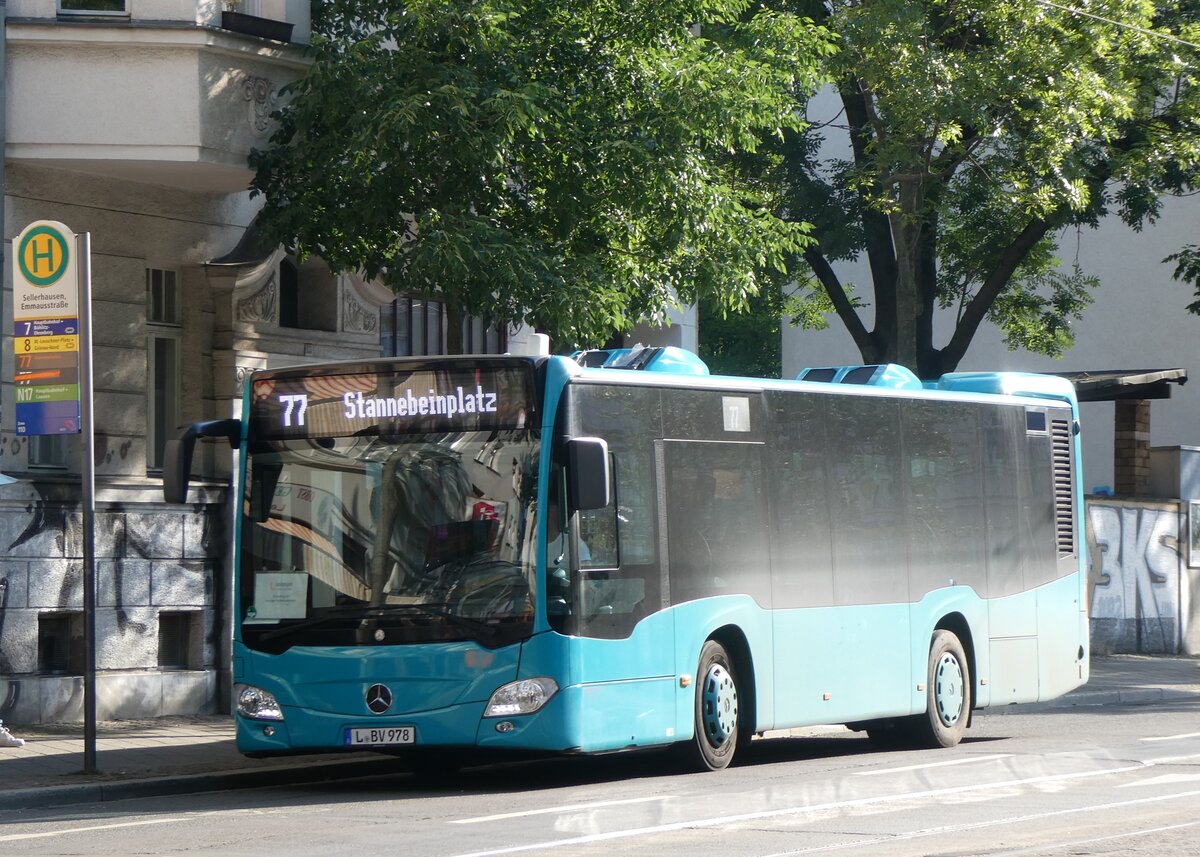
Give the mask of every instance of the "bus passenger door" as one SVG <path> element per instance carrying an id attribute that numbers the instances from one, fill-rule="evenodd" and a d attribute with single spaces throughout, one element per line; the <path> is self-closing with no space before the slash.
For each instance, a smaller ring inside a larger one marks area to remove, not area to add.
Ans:
<path id="1" fill-rule="evenodd" d="M 631 447 L 619 443 L 609 444 L 613 479 L 613 501 L 605 508 L 579 511 L 576 518 L 578 564 L 571 574 L 575 658 L 571 674 L 581 683 L 586 713 L 585 749 L 592 751 L 669 743 L 675 736 L 676 668 L 674 656 L 674 618 L 664 610 L 653 446 L 647 443 Z"/>
<path id="2" fill-rule="evenodd" d="M 675 647 L 678 672 L 703 680 L 697 671 L 700 649 L 712 635 L 726 648 L 735 667 L 742 667 L 737 679 L 741 710 L 754 718 L 756 729 L 770 728 L 774 717 L 774 687 L 772 683 L 771 596 L 769 569 L 769 536 L 764 475 L 764 446 L 760 442 L 664 441 L 663 460 L 668 571 L 668 596 L 675 619 Z M 692 718 L 692 693 L 680 695 L 680 727 L 684 729 Z"/>

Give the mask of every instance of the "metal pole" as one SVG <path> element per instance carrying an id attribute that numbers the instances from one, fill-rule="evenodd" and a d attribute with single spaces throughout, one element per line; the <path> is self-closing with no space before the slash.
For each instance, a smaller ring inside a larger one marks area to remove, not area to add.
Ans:
<path id="1" fill-rule="evenodd" d="M 5 151 L 7 130 L 6 125 L 7 93 L 6 64 L 7 14 L 6 0 L 0 0 L 0 151 Z M 4 159 L 0 157 L 0 236 L 7 235 L 3 203 L 6 193 L 6 177 Z M 6 263 L 3 257 L 3 241 L 0 237 L 0 264 Z"/>
<path id="2" fill-rule="evenodd" d="M 83 573 L 85 628 L 84 721 L 84 773 L 96 773 L 96 589 L 94 551 L 95 478 L 94 443 L 90 243 L 90 232 L 76 235 L 79 284 L 79 392 L 80 396 L 81 490 Z"/>

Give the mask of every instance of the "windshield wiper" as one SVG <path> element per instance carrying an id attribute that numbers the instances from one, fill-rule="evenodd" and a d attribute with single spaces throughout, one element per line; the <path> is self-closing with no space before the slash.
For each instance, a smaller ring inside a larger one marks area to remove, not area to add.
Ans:
<path id="1" fill-rule="evenodd" d="M 267 641 L 309 628 L 316 627 L 337 620 L 360 616 L 364 610 L 371 608 L 348 606 L 328 608 L 324 613 L 293 624 L 283 625 L 263 633 L 257 638 L 261 641 Z"/>
<path id="2" fill-rule="evenodd" d="M 482 631 L 494 636 L 499 633 L 499 629 L 493 624 L 469 617 L 455 615 L 447 610 L 451 605 L 443 603 L 413 604 L 396 604 L 329 607 L 323 614 L 292 624 L 279 627 L 261 634 L 258 638 L 258 642 L 266 642 L 335 621 L 358 618 L 364 620 L 375 618 L 382 618 L 399 613 L 414 612 L 446 620 L 451 626 L 472 631 Z"/>
<path id="3" fill-rule="evenodd" d="M 368 608 L 371 611 L 380 611 L 376 614 L 369 614 L 363 618 L 368 618 L 373 615 L 381 617 L 393 612 L 410 611 L 444 619 L 450 624 L 458 627 L 488 632 L 493 635 L 499 632 L 494 623 L 490 623 L 471 617 L 461 616 L 447 611 L 453 605 L 446 603 L 418 603 L 414 604 L 391 604 Z"/>

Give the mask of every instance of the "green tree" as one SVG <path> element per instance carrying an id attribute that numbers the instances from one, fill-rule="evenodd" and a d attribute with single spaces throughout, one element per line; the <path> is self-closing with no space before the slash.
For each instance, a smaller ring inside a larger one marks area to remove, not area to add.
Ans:
<path id="1" fill-rule="evenodd" d="M 669 306 L 706 299 L 732 309 L 746 305 L 769 269 L 782 269 L 805 242 L 806 225 L 780 216 L 781 188 L 742 168 L 739 156 L 756 151 L 763 140 L 800 130 L 795 97 L 816 87 L 819 55 L 831 49 L 827 34 L 792 13 L 748 9 L 748 0 L 335 0 L 314 5 L 314 66 L 290 91 L 268 149 L 253 154 L 254 190 L 266 196 L 260 220 L 267 234 L 305 254 L 321 255 L 335 270 L 362 270 L 401 290 L 440 296 L 447 303 L 452 335 L 461 312 L 546 328 L 562 344 L 597 343 L 641 320 L 660 321 Z"/>
<path id="2" fill-rule="evenodd" d="M 713 374 L 755 377 L 779 377 L 782 369 L 782 319 L 786 314 L 783 291 L 779 281 L 764 282 L 757 294 L 750 298 L 746 307 L 736 312 L 728 312 L 708 300 L 699 306 L 698 353 Z"/>
<path id="3" fill-rule="evenodd" d="M 801 295 L 831 303 L 867 362 L 899 361 L 928 379 L 955 368 L 985 319 L 1001 328 L 1010 346 L 1055 356 L 1072 343 L 1071 324 L 1089 304 L 1092 279 L 1056 259 L 1057 241 L 1066 230 L 1092 226 L 1102 217 L 1115 214 L 1139 228 L 1155 219 L 1162 195 L 1195 190 L 1200 173 L 1200 90 L 1197 86 L 1200 4 L 1194 0 L 1098 0 L 1085 4 L 1039 0 L 777 0 L 780 5 L 809 14 L 840 36 L 840 50 L 828 61 L 842 112 L 821 127 L 790 135 L 782 150 L 786 158 L 787 209 L 818 225 L 796 269 Z M 869 262 L 870 283 L 851 283 L 840 280 L 834 263 L 854 256 Z M 933 320 L 936 311 L 952 313 L 954 331 L 944 343 L 936 343 Z M 822 325 L 819 314 L 809 312 L 808 325 Z"/>
<path id="4" fill-rule="evenodd" d="M 1174 273 L 1176 279 L 1195 285 L 1196 299 L 1187 308 L 1190 312 L 1200 315 L 1200 245 L 1187 245 L 1177 253 L 1167 257 L 1164 262 L 1176 262 L 1176 267 Z"/>

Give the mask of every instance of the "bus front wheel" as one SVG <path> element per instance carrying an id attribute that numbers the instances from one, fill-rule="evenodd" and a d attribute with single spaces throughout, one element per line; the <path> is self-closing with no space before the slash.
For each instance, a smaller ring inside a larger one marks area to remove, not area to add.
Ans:
<path id="1" fill-rule="evenodd" d="M 697 683 L 695 697 L 695 734 L 692 742 L 686 746 L 688 760 L 694 769 L 714 771 L 726 768 L 730 763 L 737 749 L 740 724 L 738 677 L 729 654 L 721 644 L 709 639 L 702 648 L 697 672 Z"/>
<path id="2" fill-rule="evenodd" d="M 917 716 L 914 723 L 916 736 L 921 744 L 931 747 L 952 747 L 960 742 L 966 729 L 970 708 L 970 669 L 961 643 L 956 635 L 947 630 L 937 630 L 933 636 L 929 653 L 927 684 L 927 710 L 923 716 Z"/>

